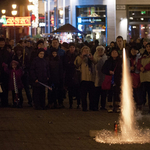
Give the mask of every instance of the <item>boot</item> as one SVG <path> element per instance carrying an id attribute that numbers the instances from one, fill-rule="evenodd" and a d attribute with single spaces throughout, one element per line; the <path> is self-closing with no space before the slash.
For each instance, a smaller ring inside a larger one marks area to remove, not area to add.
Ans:
<path id="1" fill-rule="evenodd" d="M 115 107 L 114 111 L 117 113 L 120 113 L 121 111 L 120 106 L 120 102 L 115 102 Z"/>
<path id="2" fill-rule="evenodd" d="M 112 113 L 113 111 L 113 102 L 108 102 L 108 110 L 107 108 L 108 113 Z"/>

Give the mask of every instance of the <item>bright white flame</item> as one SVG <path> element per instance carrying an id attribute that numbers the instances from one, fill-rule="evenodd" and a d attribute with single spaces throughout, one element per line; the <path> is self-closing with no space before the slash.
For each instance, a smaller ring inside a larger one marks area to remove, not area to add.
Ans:
<path id="1" fill-rule="evenodd" d="M 96 141 L 102 143 L 116 144 L 133 143 L 138 143 L 142 144 L 146 143 L 150 143 L 150 130 L 148 129 L 142 130 L 144 129 L 139 129 L 136 124 L 136 122 L 134 114 L 134 106 L 131 81 L 130 73 L 129 69 L 129 65 L 128 63 L 126 53 L 124 48 L 123 51 L 123 61 L 122 84 L 121 88 L 122 92 L 121 101 L 121 110 L 120 127 L 120 131 L 117 135 L 110 131 L 106 130 L 101 130 L 97 135 L 95 138 Z"/>
<path id="2" fill-rule="evenodd" d="M 122 89 L 121 104 L 121 119 L 120 123 L 121 127 L 121 130 L 123 137 L 130 137 L 134 130 L 134 125 L 133 123 L 135 122 L 134 115 L 134 105 L 133 98 L 132 94 L 133 96 L 131 77 L 129 69 L 129 64 L 128 66 L 127 58 L 125 50 L 125 47 L 123 50 L 123 65 L 122 80 L 122 84 L 121 91 Z"/>

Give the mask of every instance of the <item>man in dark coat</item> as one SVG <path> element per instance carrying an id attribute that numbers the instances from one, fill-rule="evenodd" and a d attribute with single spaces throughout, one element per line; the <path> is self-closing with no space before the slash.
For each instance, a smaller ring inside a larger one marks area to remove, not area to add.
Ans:
<path id="1" fill-rule="evenodd" d="M 64 107 L 63 104 L 63 92 L 64 78 L 64 63 L 65 51 L 64 50 L 60 48 L 58 39 L 53 39 L 52 42 L 52 47 L 50 49 L 50 56 L 52 53 L 52 49 L 55 48 L 58 56 L 59 57 L 61 62 L 62 62 L 63 68 L 63 72 L 62 75 L 63 73 L 63 77 L 60 84 L 61 86 L 59 94 L 62 95 L 62 109 Z"/>
<path id="2" fill-rule="evenodd" d="M 95 45 L 92 47 L 91 52 L 93 56 L 96 51 L 96 47 L 99 45 L 99 41 L 97 40 L 95 40 Z"/>
<path id="3" fill-rule="evenodd" d="M 74 43 L 70 43 L 69 45 L 69 49 L 66 53 L 65 58 L 65 85 L 67 86 L 69 98 L 69 102 L 70 108 L 72 108 L 73 100 L 74 95 L 77 99 L 77 108 L 79 108 L 80 102 L 80 93 L 79 86 L 80 88 L 80 83 L 79 79 L 76 78 L 78 78 L 76 73 L 76 69 L 74 63 L 75 60 L 78 55 L 78 53 L 75 49 L 75 45 Z"/>
<path id="4" fill-rule="evenodd" d="M 0 38 L 0 84 L 2 88 L 2 91 L 4 92 L 0 93 L 1 103 L 3 107 L 7 107 L 8 105 L 8 78 L 9 78 L 7 73 L 5 73 L 3 67 L 2 68 L 2 63 L 4 63 L 8 65 L 9 65 L 11 61 L 11 57 L 9 53 L 6 48 L 5 41 L 5 39 L 4 38 Z"/>

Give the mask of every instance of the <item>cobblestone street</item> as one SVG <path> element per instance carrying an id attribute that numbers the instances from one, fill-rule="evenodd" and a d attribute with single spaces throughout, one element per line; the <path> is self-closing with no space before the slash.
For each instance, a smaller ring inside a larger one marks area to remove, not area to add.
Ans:
<path id="1" fill-rule="evenodd" d="M 107 111 L 90 111 L 84 112 L 80 109 L 76 109 L 76 104 L 75 106 L 76 101 L 74 101 L 74 108 L 69 110 L 68 100 L 64 100 L 64 104 L 66 108 L 62 109 L 44 110 L 35 110 L 27 105 L 26 100 L 24 103 L 24 107 L 20 109 L 16 108 L 0 108 L 0 150 L 149 150 L 150 144 L 130 144 L 118 145 L 120 144 L 113 145 L 103 144 L 95 142 L 89 134 L 90 130 L 103 130 L 101 129 L 113 130 L 114 121 L 118 120 L 119 114 L 115 113 L 107 113 Z M 146 127 L 150 128 L 150 115 L 145 115 L 142 120 L 139 121 L 140 127 L 146 128 Z"/>

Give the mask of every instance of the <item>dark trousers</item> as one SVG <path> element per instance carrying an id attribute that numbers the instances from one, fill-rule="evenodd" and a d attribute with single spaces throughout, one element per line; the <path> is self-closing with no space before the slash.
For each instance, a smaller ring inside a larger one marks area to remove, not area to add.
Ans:
<path id="1" fill-rule="evenodd" d="M 93 105 L 94 101 L 95 93 L 93 92 L 95 92 L 94 88 L 95 90 L 94 82 L 90 81 L 82 81 L 81 84 L 81 88 L 80 86 L 81 92 L 81 96 L 82 104 L 82 108 L 83 110 L 87 110 L 87 93 L 89 93 L 89 109 L 92 110 L 93 110 L 94 106 L 93 107 L 94 103 Z"/>
<path id="2" fill-rule="evenodd" d="M 121 89 L 119 85 L 114 86 L 112 85 L 110 90 L 108 90 L 108 102 L 120 102 L 120 99 Z"/>
<path id="3" fill-rule="evenodd" d="M 73 97 L 76 97 L 77 101 L 77 105 L 80 105 L 80 87 L 79 86 L 76 86 L 72 87 L 68 87 L 69 103 L 71 107 L 73 103 Z"/>
<path id="4" fill-rule="evenodd" d="M 1 99 L 1 103 L 2 107 L 7 107 L 8 105 L 8 84 L 4 83 L 6 84 L 2 84 L 2 87 L 3 93 L 0 94 Z"/>
<path id="5" fill-rule="evenodd" d="M 18 105 L 22 106 L 23 102 L 22 89 L 18 89 L 18 93 L 19 103 Z M 13 89 L 12 92 L 13 105 L 17 105 L 16 104 L 14 101 L 16 97 L 15 91 Z"/>
<path id="6" fill-rule="evenodd" d="M 105 108 L 106 102 L 107 91 L 106 90 L 102 90 L 101 87 L 95 87 L 95 103 L 94 101 L 95 109 L 96 109 L 98 110 L 99 100 L 101 96 L 101 107 L 104 108 Z"/>
<path id="7" fill-rule="evenodd" d="M 33 86 L 33 99 L 34 107 L 38 109 L 40 108 L 44 108 L 45 106 L 45 87 L 41 86 Z"/>
<path id="8" fill-rule="evenodd" d="M 142 104 L 145 104 L 146 102 L 146 93 L 148 93 L 148 104 L 150 109 L 150 82 L 143 82 L 142 84 L 141 82 L 142 94 Z"/>
<path id="9" fill-rule="evenodd" d="M 137 105 L 142 105 L 143 101 L 142 103 L 142 88 L 140 87 L 136 88 L 133 88 L 133 94 L 134 100 L 136 104 Z"/>
<path id="10" fill-rule="evenodd" d="M 23 76 L 22 80 L 22 84 L 23 83 L 26 94 L 28 101 L 28 103 L 32 103 L 32 99 L 29 86 L 29 80 L 28 76 Z"/>
<path id="11" fill-rule="evenodd" d="M 48 90 L 48 104 L 55 104 L 56 106 L 57 102 L 57 98 L 58 100 L 59 105 L 62 105 L 63 103 L 63 91 L 62 87 L 58 86 L 60 87 L 55 87 L 51 90 L 53 91 Z"/>

